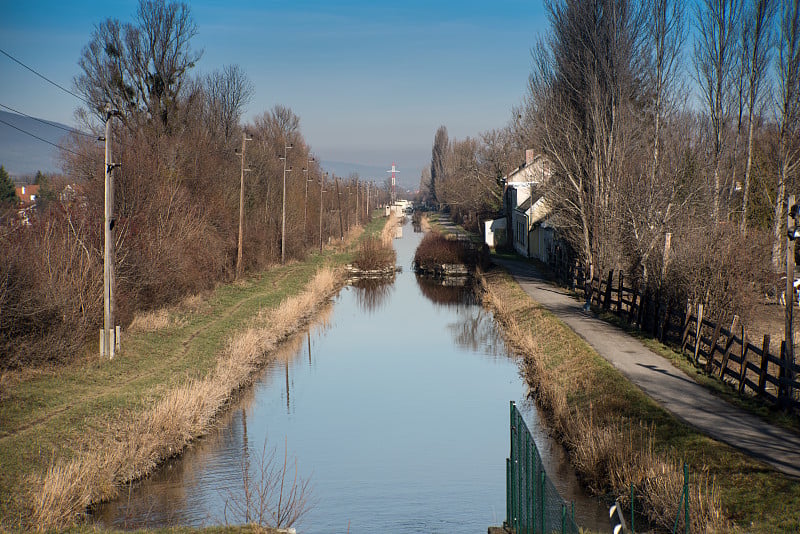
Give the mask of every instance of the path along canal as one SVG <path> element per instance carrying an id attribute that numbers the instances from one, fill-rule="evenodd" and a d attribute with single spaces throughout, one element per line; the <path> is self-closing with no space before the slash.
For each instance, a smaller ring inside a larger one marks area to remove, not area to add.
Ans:
<path id="1" fill-rule="evenodd" d="M 254 386 L 227 412 L 216 431 L 194 444 L 183 456 L 169 462 L 153 476 L 121 492 L 123 496 L 96 509 L 95 518 L 105 525 L 128 529 L 172 525 L 203 525 L 244 522 L 234 515 L 231 504 L 241 494 L 243 457 L 257 458 L 265 446 L 276 449 L 281 462 L 286 446 L 292 465 L 311 482 L 313 506 L 297 527 L 301 533 L 368 532 L 485 532 L 488 526 L 501 524 L 505 517 L 505 459 L 509 453 L 508 402 L 514 399 L 524 413 L 551 478 L 565 499 L 574 501 L 577 524 L 596 530 L 608 528 L 603 505 L 582 493 L 560 446 L 549 438 L 529 400 L 515 360 L 509 356 L 490 313 L 483 309 L 468 289 L 441 286 L 416 277 L 410 265 L 421 235 L 405 224 L 401 238 L 394 241 L 398 264 L 404 268 L 390 285 L 345 288 L 311 328 L 287 342 Z"/>

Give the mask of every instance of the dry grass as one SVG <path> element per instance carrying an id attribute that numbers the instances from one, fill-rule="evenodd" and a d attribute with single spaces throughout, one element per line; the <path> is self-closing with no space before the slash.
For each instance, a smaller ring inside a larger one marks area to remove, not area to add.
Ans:
<path id="1" fill-rule="evenodd" d="M 141 477 L 150 472 L 163 460 L 179 453 L 193 439 L 208 431 L 216 415 L 234 392 L 250 383 L 256 371 L 262 367 L 278 344 L 301 326 L 307 324 L 317 310 L 337 289 L 341 279 L 341 273 L 324 267 L 317 274 L 303 293 L 285 300 L 275 309 L 262 311 L 245 330 L 233 336 L 220 356 L 215 370 L 208 377 L 192 380 L 173 389 L 139 417 L 132 417 L 104 439 L 73 459 L 55 461 L 44 476 L 31 476 L 30 487 L 34 524 L 38 530 L 61 529 L 71 524 L 84 513 L 88 504 L 113 498 L 121 484 Z"/>
<path id="2" fill-rule="evenodd" d="M 623 496 L 630 495 L 631 483 L 643 501 L 650 523 L 670 530 L 677 514 L 678 500 L 683 482 L 682 465 L 668 453 L 654 450 L 653 432 L 647 421 L 626 419 L 616 414 L 630 412 L 630 403 L 648 401 L 626 398 L 627 391 L 613 391 L 615 377 L 607 378 L 615 371 L 597 355 L 589 356 L 591 350 L 558 321 L 545 319 L 544 314 L 519 288 L 497 273 L 483 275 L 481 282 L 484 292 L 484 302 L 492 308 L 503 329 L 508 344 L 524 358 L 523 372 L 552 428 L 569 450 L 572 462 L 585 484 L 596 493 L 610 492 Z M 691 528 L 693 532 L 719 531 L 726 528 L 719 494 L 708 474 L 693 472 L 691 488 Z M 551 350 L 554 346 L 565 347 L 561 351 Z"/>
<path id="3" fill-rule="evenodd" d="M 381 238 L 385 244 L 391 244 L 395 236 L 396 230 L 401 222 L 401 218 L 397 216 L 393 211 L 389 216 L 386 221 L 383 229 L 381 233 Z"/>

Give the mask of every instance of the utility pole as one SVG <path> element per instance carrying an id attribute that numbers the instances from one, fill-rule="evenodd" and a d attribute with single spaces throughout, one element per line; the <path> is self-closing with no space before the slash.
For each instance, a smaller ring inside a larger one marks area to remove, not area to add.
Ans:
<path id="1" fill-rule="evenodd" d="M 343 242 L 343 216 L 341 206 L 341 200 L 339 186 L 338 177 L 334 176 L 336 189 L 340 223 L 340 238 Z"/>
<path id="2" fill-rule="evenodd" d="M 104 136 L 105 150 L 104 241 L 104 326 L 100 341 L 100 355 L 113 360 L 119 341 L 114 322 L 114 313 L 115 309 L 114 294 L 115 275 L 114 271 L 115 253 L 114 249 L 115 243 L 112 232 L 114 225 L 114 208 L 113 171 L 119 164 L 112 163 L 112 155 L 110 142 L 111 132 L 111 118 L 120 114 L 108 104 L 106 108 L 105 131 Z"/>
<path id="3" fill-rule="evenodd" d="M 794 281 L 795 257 L 795 241 L 800 235 L 800 228 L 798 228 L 798 207 L 795 202 L 795 195 L 790 195 L 787 200 L 787 226 L 785 307 L 784 359 L 783 363 L 784 367 L 783 377 L 786 382 L 782 389 L 784 394 L 783 403 L 786 408 L 791 408 L 793 372 L 794 359 L 793 342 L 793 308 L 795 300 Z"/>
<path id="4" fill-rule="evenodd" d="M 240 193 L 239 202 L 239 220 L 238 243 L 236 270 L 236 279 L 240 279 L 242 268 L 243 233 L 244 217 L 244 176 L 245 172 L 250 170 L 245 168 L 245 156 L 246 142 L 252 139 L 247 137 L 247 132 L 242 132 L 241 164 Z"/>
<path id="5" fill-rule="evenodd" d="M 304 232 L 303 236 L 304 244 L 307 237 L 307 225 L 308 203 L 308 184 L 310 180 L 309 177 L 310 165 L 316 160 L 309 154 L 307 167 L 302 170 L 305 174 L 305 189 L 304 212 L 304 227 L 303 225 Z"/>
<path id="6" fill-rule="evenodd" d="M 292 171 L 291 167 L 287 167 L 288 150 L 293 148 L 293 144 L 285 145 L 284 155 L 280 159 L 284 162 L 283 180 L 282 209 L 282 220 L 281 243 L 281 263 L 285 264 L 285 222 L 286 200 L 286 173 Z"/>
<path id="7" fill-rule="evenodd" d="M 321 175 L 320 190 L 320 194 L 319 217 L 319 240 L 320 252 L 324 251 L 323 250 L 323 238 L 322 234 L 323 220 L 323 196 L 326 178 L 328 173 L 326 172 Z"/>

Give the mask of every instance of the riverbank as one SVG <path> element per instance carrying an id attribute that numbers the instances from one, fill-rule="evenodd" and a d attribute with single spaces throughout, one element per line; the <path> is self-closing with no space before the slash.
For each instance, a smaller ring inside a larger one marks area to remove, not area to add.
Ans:
<path id="1" fill-rule="evenodd" d="M 800 527 L 800 483 L 784 476 L 730 447 L 707 437 L 673 417 L 633 385 L 564 324 L 530 298 L 508 274 L 496 269 L 484 273 L 485 302 L 494 310 L 496 318 L 502 326 L 508 344 L 524 357 L 523 372 L 558 439 L 565 445 L 584 483 L 597 494 L 630 496 L 632 484 L 637 495 L 637 509 L 647 513 L 650 520 L 670 530 L 675 522 L 683 479 L 681 464 L 687 462 L 690 472 L 691 531 L 797 532 Z"/>
<path id="2" fill-rule="evenodd" d="M 137 317 L 123 337 L 122 352 L 111 362 L 92 355 L 70 368 L 43 369 L 4 376 L 0 412 L 0 496 L 1 528 L 59 529 L 76 523 L 90 504 L 115 497 L 125 484 L 142 477 L 213 427 L 218 413 L 241 388 L 247 386 L 255 372 L 269 361 L 271 351 L 292 333 L 303 327 L 343 283 L 343 265 L 350 262 L 360 231 L 304 261 L 276 267 L 237 283 L 221 285 L 211 293 L 188 298 L 181 305 Z M 366 228 L 368 234 L 380 233 L 387 220 L 379 218 Z"/>

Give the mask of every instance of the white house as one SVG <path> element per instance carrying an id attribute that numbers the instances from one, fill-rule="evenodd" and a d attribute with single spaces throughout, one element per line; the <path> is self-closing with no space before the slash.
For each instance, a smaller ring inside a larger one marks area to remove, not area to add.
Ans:
<path id="1" fill-rule="evenodd" d="M 550 164 L 544 157 L 535 155 L 533 150 L 526 150 L 526 162 L 505 178 L 504 209 L 507 218 L 508 234 L 517 253 L 526 257 L 535 258 L 546 262 L 554 237 L 553 228 L 549 225 L 547 220 L 550 213 L 550 208 L 542 193 L 542 185 L 550 176 Z"/>

